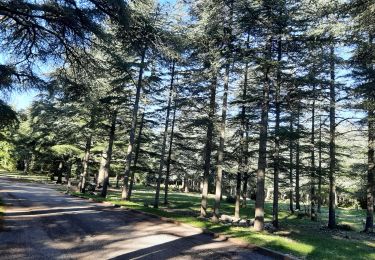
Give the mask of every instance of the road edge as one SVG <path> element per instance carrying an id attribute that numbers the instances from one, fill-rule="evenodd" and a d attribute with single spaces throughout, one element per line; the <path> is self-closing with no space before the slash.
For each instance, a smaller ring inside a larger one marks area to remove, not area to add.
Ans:
<path id="1" fill-rule="evenodd" d="M 232 242 L 233 243 L 244 248 L 250 249 L 261 254 L 275 259 L 286 260 L 296 260 L 301 259 L 289 254 L 285 254 L 271 249 L 249 243 L 241 239 L 232 237 L 215 232 L 211 231 L 207 229 L 193 226 L 176 220 L 140 210 L 135 209 L 124 206 L 120 206 L 109 202 L 103 201 L 99 201 L 92 198 L 88 198 L 75 194 L 70 194 L 64 193 L 70 196 L 83 199 L 93 203 L 98 203 L 115 208 L 119 208 L 127 210 L 132 212 L 149 216 L 153 218 L 156 218 L 166 222 L 176 224 L 176 225 L 199 229 L 202 233 L 207 234 L 213 237 Z"/>

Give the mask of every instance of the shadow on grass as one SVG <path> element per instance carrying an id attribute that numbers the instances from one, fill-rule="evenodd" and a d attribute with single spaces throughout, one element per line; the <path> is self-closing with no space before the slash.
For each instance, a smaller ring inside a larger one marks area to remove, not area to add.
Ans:
<path id="1" fill-rule="evenodd" d="M 136 190 L 134 193 L 134 198 L 132 202 L 119 201 L 119 191 L 110 191 L 107 201 L 130 208 L 136 209 L 161 216 L 171 218 L 182 222 L 244 240 L 250 243 L 266 247 L 287 253 L 291 253 L 298 256 L 304 256 L 309 259 L 375 259 L 375 243 L 366 238 L 363 240 L 347 239 L 332 232 L 320 230 L 320 226 L 326 222 L 326 209 L 324 209 L 322 214 L 323 218 L 321 222 L 314 223 L 306 219 L 299 219 L 285 211 L 280 211 L 280 223 L 286 232 L 286 235 L 279 235 L 253 232 L 251 229 L 247 228 L 234 227 L 221 225 L 215 225 L 208 221 L 203 221 L 191 216 L 182 215 L 177 209 L 190 210 L 195 210 L 199 209 L 200 203 L 200 197 L 195 195 L 170 193 L 170 205 L 165 208 L 155 209 L 143 206 L 143 202 L 153 202 L 154 194 L 152 190 Z M 340 223 L 348 222 L 353 223 L 357 223 L 363 214 L 363 211 L 339 209 L 337 211 Z M 254 207 L 253 202 L 249 201 L 247 208 L 241 208 L 241 217 L 252 217 L 254 213 Z M 223 201 L 221 211 L 224 214 L 233 215 L 233 205 Z M 266 202 L 266 217 L 270 217 L 272 203 Z M 89 195 L 85 197 L 92 197 L 99 201 L 104 201 L 105 199 L 98 197 Z M 176 209 L 175 212 L 167 212 L 166 209 Z M 208 202 L 213 205 L 213 200 L 211 197 Z M 286 207 L 282 202 L 280 208 Z"/>

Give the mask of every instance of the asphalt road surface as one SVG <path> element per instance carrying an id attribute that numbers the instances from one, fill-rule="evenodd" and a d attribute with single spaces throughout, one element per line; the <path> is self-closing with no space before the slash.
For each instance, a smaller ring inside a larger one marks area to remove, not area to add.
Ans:
<path id="1" fill-rule="evenodd" d="M 212 236 L 202 233 L 200 229 L 184 225 L 179 225 L 171 223 L 143 214 L 90 202 L 59 193 L 47 185 L 18 182 L 0 177 L 0 196 L 6 205 L 6 211 L 3 225 L 0 229 L 0 259 L 93 259 L 97 260 L 106 259 L 263 259 L 272 259 L 257 252 L 249 250 L 230 242 L 212 238 Z"/>

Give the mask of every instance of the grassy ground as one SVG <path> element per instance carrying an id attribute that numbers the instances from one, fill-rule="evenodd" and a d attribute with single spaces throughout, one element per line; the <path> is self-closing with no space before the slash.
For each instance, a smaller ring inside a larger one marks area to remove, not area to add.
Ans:
<path id="1" fill-rule="evenodd" d="M 158 209 L 144 206 L 144 202 L 151 203 L 154 196 L 154 191 L 140 187 L 136 187 L 132 201 L 128 202 L 119 200 L 120 193 L 117 191 L 111 191 L 105 201 L 171 218 L 195 226 L 205 228 L 211 231 L 218 232 L 233 237 L 239 238 L 251 243 L 262 246 L 293 255 L 310 259 L 375 259 L 375 238 L 359 232 L 364 214 L 363 210 L 337 209 L 338 223 L 350 225 L 355 231 L 330 231 L 324 228 L 327 213 L 325 208 L 322 213 L 323 218 L 316 224 L 307 219 L 300 219 L 295 215 L 291 215 L 286 211 L 287 207 L 286 203 L 281 203 L 280 222 L 281 230 L 272 234 L 267 232 L 254 232 L 251 228 L 227 226 L 197 219 L 195 216 L 199 212 L 200 198 L 199 194 L 171 192 L 169 198 L 170 204 L 166 207 L 161 207 Z M 246 207 L 241 209 L 241 217 L 253 217 L 254 213 L 254 204 L 251 200 Z M 222 204 L 222 213 L 232 215 L 234 211 L 234 205 L 224 202 Z M 270 220 L 272 209 L 272 203 L 266 201 L 266 220 Z M 83 195 L 101 201 L 105 200 L 95 195 Z M 213 197 L 209 197 L 209 204 L 213 206 Z"/>
<path id="2" fill-rule="evenodd" d="M 42 183 L 51 181 L 50 180 L 50 177 L 45 174 L 28 174 L 26 175 L 19 172 L 12 172 L 0 170 L 0 175 L 6 177 L 21 180 L 19 181 L 30 182 L 39 182 L 37 183 L 44 182 Z"/>
<path id="3" fill-rule="evenodd" d="M 136 185 L 133 195 L 132 202 L 120 201 L 120 191 L 111 189 L 106 200 L 95 195 L 84 194 L 83 196 L 93 198 L 98 201 L 107 201 L 119 205 L 171 218 L 184 223 L 203 228 L 247 241 L 247 242 L 308 259 L 375 259 L 375 237 L 358 232 L 362 229 L 362 221 L 365 215 L 364 210 L 347 209 L 337 208 L 337 213 L 338 223 L 349 225 L 354 230 L 350 231 L 331 231 L 324 228 L 326 223 L 327 215 L 327 209 L 323 209 L 319 222 L 312 222 L 307 219 L 301 219 L 294 215 L 289 214 L 287 210 L 287 204 L 281 202 L 280 209 L 280 222 L 281 230 L 272 234 L 267 232 L 254 232 L 252 228 L 242 227 L 235 227 L 218 224 L 214 224 L 209 221 L 200 220 L 195 217 L 199 213 L 200 202 L 200 198 L 199 194 L 190 193 L 170 192 L 169 199 L 170 204 L 166 207 L 162 206 L 157 210 L 146 205 L 152 203 L 154 196 L 153 188 L 147 188 Z M 253 201 L 249 201 L 246 208 L 242 208 L 240 213 L 243 218 L 252 218 L 254 215 L 254 205 Z M 234 205 L 223 201 L 221 211 L 224 214 L 232 215 L 234 211 Z M 266 202 L 266 221 L 270 221 L 272 209 L 272 202 Z M 209 205 L 213 205 L 213 197 L 209 196 Z"/>

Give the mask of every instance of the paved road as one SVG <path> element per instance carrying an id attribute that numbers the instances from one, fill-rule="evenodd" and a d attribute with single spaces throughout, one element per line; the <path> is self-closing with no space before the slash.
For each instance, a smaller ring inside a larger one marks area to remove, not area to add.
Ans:
<path id="1" fill-rule="evenodd" d="M 0 232 L 0 259 L 157 259 L 270 259 L 257 253 L 243 248 L 228 241 L 215 240 L 211 236 L 204 234 L 198 229 L 191 227 L 170 223 L 142 214 L 89 202 L 83 199 L 75 198 L 59 193 L 47 185 L 15 182 L 0 177 L 0 195 L 7 206 L 3 228 Z"/>

